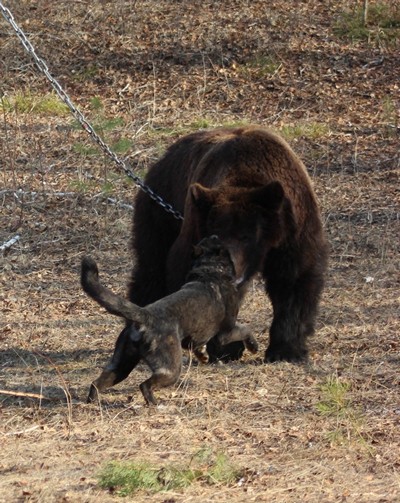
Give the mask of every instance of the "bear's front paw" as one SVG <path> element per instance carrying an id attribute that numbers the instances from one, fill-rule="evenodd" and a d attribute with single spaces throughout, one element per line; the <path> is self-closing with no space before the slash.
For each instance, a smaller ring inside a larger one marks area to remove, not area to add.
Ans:
<path id="1" fill-rule="evenodd" d="M 207 344 L 207 352 L 209 356 L 209 363 L 214 363 L 219 361 L 225 363 L 232 361 L 239 360 L 242 356 L 245 348 L 244 341 L 236 341 L 223 346 L 220 345 L 216 337 L 213 337 Z"/>
<path id="2" fill-rule="evenodd" d="M 295 363 L 301 363 L 306 361 L 308 357 L 308 352 L 306 348 L 300 348 L 286 345 L 284 346 L 268 347 L 265 354 L 264 363 L 270 363 L 284 361 Z"/>

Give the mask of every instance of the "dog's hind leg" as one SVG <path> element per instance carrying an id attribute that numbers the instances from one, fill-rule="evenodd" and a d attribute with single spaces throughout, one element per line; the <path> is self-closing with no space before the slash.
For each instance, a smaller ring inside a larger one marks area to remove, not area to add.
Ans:
<path id="1" fill-rule="evenodd" d="M 150 378 L 143 382 L 139 386 L 147 405 L 157 405 L 157 400 L 156 400 L 152 391 L 153 388 L 158 388 L 170 386 L 176 383 L 179 377 L 181 370 L 181 364 L 179 367 L 174 369 L 164 368 L 159 368 Z"/>
<path id="2" fill-rule="evenodd" d="M 160 369 L 145 381 L 140 384 L 139 387 L 145 400 L 146 400 L 147 405 L 157 405 L 157 401 L 153 393 L 152 388 L 163 388 L 166 386 L 172 386 L 172 384 L 175 384 L 178 379 L 180 372 L 175 372 L 172 370 L 164 368 Z"/>
<path id="3" fill-rule="evenodd" d="M 117 340 L 114 353 L 110 362 L 105 368 L 97 379 L 91 384 L 87 401 L 89 403 L 98 399 L 98 392 L 113 386 L 126 378 L 139 362 L 141 358 L 138 345 L 137 347 L 130 339 L 131 326 L 127 326 L 122 331 Z"/>
<path id="4" fill-rule="evenodd" d="M 149 352 L 144 358 L 153 373 L 150 378 L 140 384 L 140 388 L 145 400 L 148 405 L 157 405 L 157 401 L 154 396 L 152 389 L 170 386 L 176 383 L 180 376 L 182 364 L 182 350 L 180 340 L 176 334 L 169 334 L 161 338 L 161 341 L 154 351 Z"/>

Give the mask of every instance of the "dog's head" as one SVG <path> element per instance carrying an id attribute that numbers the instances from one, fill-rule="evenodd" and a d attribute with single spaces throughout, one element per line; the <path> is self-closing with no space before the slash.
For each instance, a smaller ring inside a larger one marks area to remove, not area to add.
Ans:
<path id="1" fill-rule="evenodd" d="M 198 257 L 206 255 L 213 256 L 217 256 L 228 253 L 227 249 L 217 235 L 213 235 L 208 237 L 203 238 L 199 243 L 193 247 L 193 256 Z"/>
<path id="2" fill-rule="evenodd" d="M 191 273 L 198 275 L 205 274 L 203 275 L 210 274 L 222 276 L 234 280 L 235 278 L 235 268 L 228 249 L 216 235 L 203 238 L 198 244 L 193 247 L 193 260 Z"/>

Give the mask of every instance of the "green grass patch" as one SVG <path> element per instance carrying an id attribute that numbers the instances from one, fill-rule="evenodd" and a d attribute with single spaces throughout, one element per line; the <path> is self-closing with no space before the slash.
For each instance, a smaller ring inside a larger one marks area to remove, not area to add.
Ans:
<path id="1" fill-rule="evenodd" d="M 98 187 L 98 182 L 96 181 L 72 180 L 68 185 L 70 189 L 82 194 L 90 193 L 92 191 Z"/>
<path id="2" fill-rule="evenodd" d="M 255 56 L 243 65 L 238 67 L 239 72 L 244 74 L 259 77 L 270 77 L 277 73 L 283 64 L 273 56 L 264 54 L 256 54 Z"/>
<path id="3" fill-rule="evenodd" d="M 350 405 L 350 401 L 348 398 L 348 392 L 350 389 L 350 384 L 339 380 L 336 378 L 330 377 L 327 382 L 320 387 L 322 398 L 320 402 L 316 406 L 317 409 L 321 414 L 329 416 L 342 416 L 347 414 Z"/>
<path id="4" fill-rule="evenodd" d="M 111 462 L 102 471 L 99 478 L 99 483 L 100 487 L 111 490 L 122 496 L 128 495 L 140 490 L 154 492 L 165 491 L 174 489 L 187 487 L 195 480 L 197 475 L 193 470 L 187 469 L 180 469 L 172 467 L 162 468 L 157 469 L 146 463 L 131 463 Z"/>
<path id="5" fill-rule="evenodd" d="M 77 71 L 73 74 L 73 78 L 77 81 L 79 82 L 92 81 L 100 72 L 100 67 L 95 64 L 89 64 L 89 65 Z"/>
<path id="6" fill-rule="evenodd" d="M 166 126 L 153 126 L 149 127 L 148 132 L 149 137 L 156 139 L 165 138 L 167 139 L 174 138 L 188 134 L 199 129 L 203 129 L 211 127 L 212 122 L 205 118 L 200 118 L 202 119 L 197 119 L 192 122 L 188 124 L 177 125 L 176 127 Z"/>
<path id="7" fill-rule="evenodd" d="M 360 8 L 354 11 L 346 11 L 341 14 L 334 27 L 335 34 L 340 37 L 350 39 L 355 41 L 362 40 L 372 43 L 379 43 L 384 41 L 390 43 L 398 41 L 400 34 L 400 6 L 398 3 L 390 5 L 382 2 L 380 3 L 369 3 L 367 22 L 364 23 L 363 9 Z"/>
<path id="8" fill-rule="evenodd" d="M 111 147 L 114 152 L 118 154 L 123 154 L 127 152 L 132 146 L 133 142 L 130 140 L 126 138 L 122 137 L 116 142 L 112 143 Z"/>
<path id="9" fill-rule="evenodd" d="M 206 117 L 194 118 L 191 122 L 174 127 L 162 126 L 151 126 L 148 130 L 148 135 L 153 141 L 153 147 L 155 154 L 160 157 L 165 153 L 167 147 L 174 140 L 185 135 L 204 129 L 213 129 L 219 127 L 241 127 L 249 124 L 250 123 L 247 119 L 224 121 L 220 122 Z"/>
<path id="10" fill-rule="evenodd" d="M 280 133 L 285 139 L 289 141 L 301 137 L 310 139 L 315 140 L 325 136 L 330 133 L 330 129 L 327 124 L 321 123 L 312 122 L 310 123 L 299 124 L 293 125 L 285 125 L 280 129 Z"/>
<path id="11" fill-rule="evenodd" d="M 73 151 L 78 154 L 85 156 L 90 156 L 99 155 L 100 151 L 98 147 L 94 146 L 94 144 L 84 143 L 82 143 L 78 142 L 73 145 Z"/>
<path id="12" fill-rule="evenodd" d="M 89 121 L 95 131 L 104 141 L 110 145 L 111 150 L 118 154 L 125 154 L 131 147 L 133 142 L 129 139 L 125 137 L 121 137 L 116 141 L 111 141 L 112 137 L 119 136 L 120 132 L 119 130 L 125 126 L 124 120 L 120 117 L 107 117 L 104 111 L 104 106 L 100 98 L 96 96 L 90 99 L 90 109 L 91 111 L 89 115 L 94 116 Z M 84 156 L 94 156 L 100 154 L 100 149 L 91 142 L 89 141 L 83 143 L 75 143 L 73 146 L 73 150 L 77 153 Z M 80 130 L 82 127 L 78 121 L 73 121 L 72 125 L 73 129 Z"/>
<path id="13" fill-rule="evenodd" d="M 50 115 L 63 116 L 69 114 L 69 108 L 60 99 L 56 94 L 50 93 L 43 95 L 34 94 L 29 91 L 24 91 L 13 94 L 14 95 L 3 96 L 0 101 L 0 110 L 8 112 L 14 112 L 24 114 Z"/>
<path id="14" fill-rule="evenodd" d="M 358 445 L 365 449 L 371 454 L 373 450 L 364 431 L 364 419 L 362 413 L 354 405 L 349 395 L 351 388 L 351 384 L 338 379 L 337 377 L 330 377 L 326 382 L 320 386 L 321 400 L 316 404 L 316 408 L 319 413 L 327 418 L 329 426 L 326 433 L 326 438 L 331 444 L 344 445 Z"/>
<path id="15" fill-rule="evenodd" d="M 217 484 L 229 485 L 238 481 L 242 474 L 240 470 L 233 466 L 225 455 L 221 453 L 214 454 L 209 449 L 199 451 L 194 455 L 186 467 L 171 465 L 157 467 L 146 462 L 120 462 L 114 461 L 107 464 L 99 475 L 99 484 L 102 488 L 111 490 L 122 496 L 126 496 L 139 491 L 158 492 L 185 488 L 194 483 L 198 483 L 210 485 Z"/>
<path id="16" fill-rule="evenodd" d="M 173 138 L 195 132 L 201 129 L 211 129 L 219 127 L 242 127 L 251 123 L 246 119 L 234 120 L 229 120 L 220 122 L 207 117 L 201 117 L 193 120 L 189 124 L 184 124 L 174 127 L 162 126 L 150 127 L 148 131 L 149 136 L 156 139 L 163 138 Z"/>
<path id="17" fill-rule="evenodd" d="M 386 128 L 388 138 L 389 137 L 396 136 L 398 131 L 399 123 L 398 115 L 397 110 L 397 105 L 391 96 L 384 96 L 381 103 L 382 113 L 382 119 Z"/>
<path id="18" fill-rule="evenodd" d="M 82 194 L 86 194 L 95 192 L 99 192 L 105 197 L 109 197 L 113 195 L 116 191 L 116 185 L 114 181 L 108 180 L 102 183 L 100 180 L 72 180 L 68 185 L 70 189 L 78 193 Z"/>
<path id="19" fill-rule="evenodd" d="M 101 135 L 107 132 L 113 131 L 124 126 L 124 122 L 122 118 L 106 118 L 100 114 L 89 121 L 96 132 Z M 74 121 L 72 125 L 72 129 L 78 130 L 82 128 L 81 124 L 77 121 Z"/>

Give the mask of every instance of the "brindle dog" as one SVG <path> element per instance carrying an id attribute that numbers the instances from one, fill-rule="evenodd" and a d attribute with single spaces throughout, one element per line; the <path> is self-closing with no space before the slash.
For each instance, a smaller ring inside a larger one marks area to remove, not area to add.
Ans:
<path id="1" fill-rule="evenodd" d="M 208 362 L 208 356 L 205 349 L 206 343 L 217 334 L 217 341 L 222 346 L 234 341 L 243 341 L 248 349 L 254 354 L 258 348 L 257 342 L 246 327 L 236 324 L 239 305 L 239 294 L 235 282 L 235 270 L 229 253 L 216 235 L 202 240 L 194 249 L 193 267 L 187 277 L 187 281 L 181 289 L 174 293 L 142 308 L 115 294 L 99 282 L 97 264 L 90 258 L 82 259 L 81 283 L 85 292 L 111 313 L 125 318 L 127 324 L 117 340 L 113 357 L 97 379 L 91 385 L 87 401 L 91 402 L 98 397 L 98 391 L 114 385 L 125 379 L 142 359 L 152 371 L 151 377 L 139 385 L 147 404 L 157 404 L 151 388 L 173 385 L 180 377 L 182 361 L 182 347 L 191 347 L 202 362 Z"/>

